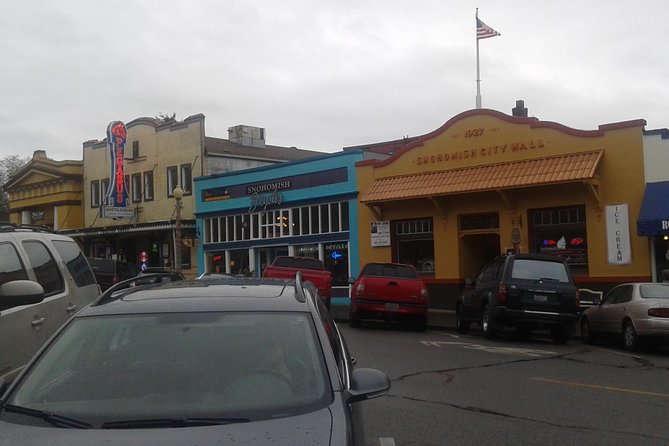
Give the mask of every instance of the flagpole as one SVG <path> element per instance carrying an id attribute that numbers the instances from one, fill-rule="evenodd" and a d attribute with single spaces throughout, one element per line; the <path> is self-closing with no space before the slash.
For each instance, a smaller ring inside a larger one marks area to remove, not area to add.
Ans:
<path id="1" fill-rule="evenodd" d="M 482 104 L 480 88 L 480 74 L 479 51 L 479 39 L 476 35 L 476 75 L 477 73 L 476 82 L 477 89 L 476 100 L 476 109 L 482 109 Z M 478 20 L 478 8 L 476 8 L 476 20 Z"/>

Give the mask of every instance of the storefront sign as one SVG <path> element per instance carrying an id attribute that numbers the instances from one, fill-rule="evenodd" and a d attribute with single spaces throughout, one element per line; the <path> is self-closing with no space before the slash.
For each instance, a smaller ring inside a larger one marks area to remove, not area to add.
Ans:
<path id="1" fill-rule="evenodd" d="M 490 159 L 508 153 L 516 153 L 520 152 L 533 151 L 544 148 L 545 144 L 541 138 L 536 140 L 522 141 L 469 149 L 447 152 L 437 153 L 425 156 L 419 156 L 414 161 L 416 165 L 444 164 L 449 162 L 480 158 Z"/>
<path id="2" fill-rule="evenodd" d="M 606 226 L 607 234 L 608 262 L 611 264 L 627 264 L 631 263 L 631 250 L 629 224 L 629 212 L 627 203 L 618 205 L 606 206 Z"/>
<path id="3" fill-rule="evenodd" d="M 267 211 L 268 206 L 272 205 L 279 206 L 283 203 L 283 195 L 277 191 L 272 192 L 274 193 L 266 194 L 256 194 L 251 195 L 251 205 L 249 208 L 249 213 L 259 212 L 263 213 Z"/>
<path id="4" fill-rule="evenodd" d="M 371 246 L 373 247 L 390 246 L 390 228 L 389 221 L 371 221 Z"/>
<path id="5" fill-rule="evenodd" d="M 111 169 L 109 186 L 105 194 L 103 205 L 101 209 L 101 217 L 110 218 L 128 218 L 134 216 L 134 208 L 127 212 L 121 209 L 127 208 L 129 199 L 125 182 L 124 161 L 124 147 L 126 142 L 127 134 L 126 128 L 123 122 L 117 121 L 112 121 L 107 128 L 107 138 L 111 160 Z"/>
<path id="6" fill-rule="evenodd" d="M 282 181 L 278 181 L 267 183 L 258 184 L 252 185 L 247 186 L 247 191 L 245 192 L 249 195 L 254 195 L 267 192 L 273 192 L 292 188 L 292 182 L 289 180 L 284 180 Z"/>

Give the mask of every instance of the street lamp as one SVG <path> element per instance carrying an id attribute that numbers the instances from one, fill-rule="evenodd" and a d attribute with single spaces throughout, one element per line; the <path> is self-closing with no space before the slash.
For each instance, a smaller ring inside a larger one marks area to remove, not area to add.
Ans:
<path id="1" fill-rule="evenodd" d="M 181 246 L 182 242 L 181 229 L 181 216 L 182 200 L 184 192 L 182 188 L 178 184 L 173 191 L 173 196 L 176 201 L 175 207 L 176 209 L 175 236 L 175 260 L 174 265 L 177 272 L 181 272 Z"/>

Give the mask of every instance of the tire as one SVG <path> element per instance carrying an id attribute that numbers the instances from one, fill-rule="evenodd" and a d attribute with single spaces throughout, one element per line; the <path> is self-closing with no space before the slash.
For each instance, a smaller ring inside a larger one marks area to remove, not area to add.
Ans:
<path id="1" fill-rule="evenodd" d="M 496 330 L 493 329 L 491 325 L 492 314 L 492 310 L 491 310 L 489 305 L 485 304 L 482 309 L 481 316 L 481 320 L 480 325 L 483 336 L 489 339 L 494 338 L 496 334 Z"/>
<path id="2" fill-rule="evenodd" d="M 349 313 L 349 325 L 352 327 L 357 328 L 361 326 L 361 318 L 359 314 L 351 311 Z"/>
<path id="3" fill-rule="evenodd" d="M 626 350 L 631 351 L 636 351 L 639 346 L 639 339 L 638 335 L 635 330 L 633 324 L 630 320 L 626 320 L 623 326 L 623 345 Z"/>
<path id="4" fill-rule="evenodd" d="M 550 330 L 551 338 L 555 344 L 566 344 L 570 337 L 569 333 L 565 331 L 565 327 L 552 327 Z"/>
<path id="5" fill-rule="evenodd" d="M 581 337 L 583 342 L 587 344 L 591 344 L 593 341 L 593 337 L 591 329 L 588 318 L 587 317 L 583 317 L 580 324 L 581 330 Z"/>
<path id="6" fill-rule="evenodd" d="M 457 305 L 456 310 L 456 328 L 458 333 L 463 334 L 468 334 L 470 327 L 470 322 L 464 319 L 463 311 L 462 309 L 462 305 Z"/>

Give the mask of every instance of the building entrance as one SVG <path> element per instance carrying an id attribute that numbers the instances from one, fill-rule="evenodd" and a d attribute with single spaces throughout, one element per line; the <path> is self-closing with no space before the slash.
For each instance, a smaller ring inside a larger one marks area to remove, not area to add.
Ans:
<path id="1" fill-rule="evenodd" d="M 460 239 L 460 268 L 461 276 L 465 278 L 475 278 L 482 266 L 491 260 L 500 255 L 501 251 L 499 234 L 495 233 L 480 233 L 478 234 L 465 234 Z"/>

